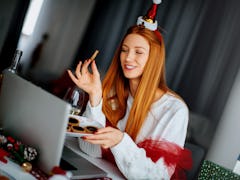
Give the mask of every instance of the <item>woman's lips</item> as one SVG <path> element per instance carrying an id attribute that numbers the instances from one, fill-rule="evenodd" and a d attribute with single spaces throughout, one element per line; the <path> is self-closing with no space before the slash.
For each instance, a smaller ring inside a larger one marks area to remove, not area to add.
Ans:
<path id="1" fill-rule="evenodd" d="M 129 65 L 125 65 L 125 69 L 130 70 L 134 69 L 136 66 Z"/>

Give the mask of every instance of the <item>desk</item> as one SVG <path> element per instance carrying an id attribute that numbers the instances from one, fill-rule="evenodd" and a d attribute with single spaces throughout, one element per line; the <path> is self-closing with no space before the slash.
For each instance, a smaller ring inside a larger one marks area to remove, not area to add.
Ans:
<path id="1" fill-rule="evenodd" d="M 73 151 L 79 155 L 85 158 L 91 162 L 95 165 L 101 168 L 105 171 L 107 172 L 107 176 L 113 179 L 114 180 L 123 180 L 125 179 L 120 172 L 117 167 L 113 166 L 110 162 L 107 162 L 107 161 L 103 159 L 90 157 L 86 154 L 79 150 L 78 143 L 76 138 L 72 137 L 66 137 L 65 144 L 68 147 Z"/>
<path id="2" fill-rule="evenodd" d="M 95 165 L 101 168 L 108 173 L 106 175 L 114 180 L 123 180 L 126 179 L 122 176 L 117 167 L 114 166 L 110 163 L 102 159 L 98 158 L 94 158 L 90 157 L 84 153 L 79 150 L 77 139 L 73 137 L 66 137 L 65 144 L 68 147 L 76 153 L 81 156 L 85 158 L 91 162 Z M 19 165 L 15 163 L 8 159 L 8 163 L 6 163 L 6 164 L 0 161 L 0 172 L 2 170 L 8 173 L 14 178 L 17 180 L 21 179 L 22 180 L 36 180 L 32 175 L 23 171 Z"/>
<path id="3" fill-rule="evenodd" d="M 9 178 L 12 180 L 12 179 L 21 180 L 19 179 L 24 180 L 36 180 L 34 176 L 33 176 L 29 173 L 24 172 L 21 167 L 17 164 L 13 162 L 7 158 L 5 158 L 9 161 L 6 164 L 0 161 L 0 174 L 2 173 L 1 171 L 3 171 L 3 176 L 4 175 L 5 175 L 4 173 L 7 172 L 7 177 L 8 175 L 12 176 Z"/>

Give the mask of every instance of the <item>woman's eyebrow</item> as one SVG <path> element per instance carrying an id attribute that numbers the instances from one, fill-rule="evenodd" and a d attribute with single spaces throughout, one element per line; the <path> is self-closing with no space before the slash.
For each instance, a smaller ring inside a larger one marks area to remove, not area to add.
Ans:
<path id="1" fill-rule="evenodd" d="M 147 49 L 141 46 L 135 46 L 134 48 L 138 49 L 142 49 L 147 50 Z M 130 47 L 128 46 L 125 44 L 124 44 L 121 46 Z"/>
<path id="2" fill-rule="evenodd" d="M 148 50 L 146 48 L 139 46 L 134 47 L 136 48 L 140 48 L 146 50 Z"/>

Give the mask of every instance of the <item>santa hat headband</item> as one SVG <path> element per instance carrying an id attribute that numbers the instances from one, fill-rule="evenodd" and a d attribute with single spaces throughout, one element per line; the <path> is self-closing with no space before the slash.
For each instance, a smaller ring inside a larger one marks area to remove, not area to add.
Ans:
<path id="1" fill-rule="evenodd" d="M 162 3 L 161 2 L 161 0 L 153 0 L 153 3 L 150 9 L 148 10 L 147 15 L 138 17 L 137 21 L 137 25 L 144 25 L 145 27 L 146 28 L 152 31 L 154 31 L 158 29 L 158 24 L 156 19 L 155 21 L 155 18 L 157 11 L 158 4 Z"/>

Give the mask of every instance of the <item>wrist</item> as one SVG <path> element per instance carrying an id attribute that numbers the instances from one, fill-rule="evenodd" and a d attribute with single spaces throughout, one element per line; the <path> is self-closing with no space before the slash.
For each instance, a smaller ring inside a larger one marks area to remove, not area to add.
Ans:
<path id="1" fill-rule="evenodd" d="M 123 144 L 124 138 L 124 134 L 126 133 L 122 132 L 120 132 L 122 133 L 118 135 L 121 135 L 117 137 L 119 137 L 116 143 L 111 147 L 109 148 L 113 149 L 117 149 L 123 145 L 124 143 Z"/>
<path id="2" fill-rule="evenodd" d="M 100 104 L 102 98 L 102 94 L 98 94 L 90 95 L 89 93 L 89 100 L 92 107 L 94 107 Z"/>
<path id="3" fill-rule="evenodd" d="M 120 132 L 118 137 L 118 141 L 116 145 L 120 143 L 122 141 L 124 134 L 124 133 L 119 130 L 119 132 Z"/>

